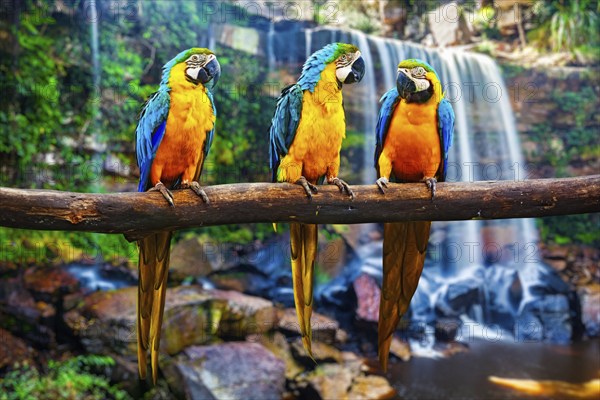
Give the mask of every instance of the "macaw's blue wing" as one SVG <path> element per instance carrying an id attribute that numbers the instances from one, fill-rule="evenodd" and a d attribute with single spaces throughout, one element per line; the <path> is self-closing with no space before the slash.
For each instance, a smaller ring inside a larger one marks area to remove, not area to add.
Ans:
<path id="1" fill-rule="evenodd" d="M 383 95 L 380 101 L 381 106 L 378 117 L 378 121 L 376 127 L 376 139 L 375 162 L 376 169 L 378 169 L 378 161 L 383 148 L 393 113 L 400 99 L 397 89 L 394 87 Z"/>
<path id="2" fill-rule="evenodd" d="M 208 155 L 211 146 L 213 141 L 215 129 L 213 125 L 213 129 L 207 133 L 207 136 L 204 147 L 204 159 L 203 157 L 204 161 Z M 211 104 L 211 106 L 216 120 L 217 113 L 216 108 L 214 103 L 214 99 L 212 94 L 208 89 L 206 92 Z"/>
<path id="3" fill-rule="evenodd" d="M 299 84 L 294 84 L 283 89 L 282 93 L 277 102 L 277 107 L 270 128 L 270 167 L 273 173 L 273 181 L 276 181 L 277 171 L 282 155 L 286 155 L 295 137 L 297 128 L 301 117 L 302 107 L 303 92 Z"/>
<path id="4" fill-rule="evenodd" d="M 142 110 L 136 130 L 136 151 L 137 161 L 140 172 L 140 178 L 138 191 L 142 192 L 150 189 L 150 170 L 158 148 L 164 136 L 170 104 L 170 97 L 168 91 L 160 89 L 156 93 L 149 98 Z"/>
<path id="5" fill-rule="evenodd" d="M 445 181 L 447 170 L 447 162 L 449 149 L 452 144 L 453 139 L 453 135 L 455 115 L 451 105 L 447 99 L 442 99 L 438 106 L 437 114 L 438 118 L 438 127 L 440 138 L 440 142 L 442 150 L 442 166 L 440 176 L 440 181 Z"/>

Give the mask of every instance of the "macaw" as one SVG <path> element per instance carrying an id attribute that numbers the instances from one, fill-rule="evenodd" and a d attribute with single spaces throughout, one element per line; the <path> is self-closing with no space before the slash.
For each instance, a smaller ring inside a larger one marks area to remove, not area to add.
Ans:
<path id="1" fill-rule="evenodd" d="M 396 86 L 382 96 L 376 132 L 375 166 L 378 174 L 377 187 L 384 193 L 390 179 L 400 182 L 424 182 L 431 191 L 431 200 L 435 195 L 437 181 L 444 181 L 446 176 L 448 151 L 451 146 L 454 126 L 454 112 L 449 102 L 444 96 L 438 75 L 428 63 L 417 59 L 407 59 L 398 64 Z M 423 268 L 429 237 L 431 221 L 384 223 L 383 262 L 383 278 L 378 326 L 378 354 L 383 370 L 387 369 L 388 354 L 394 332 L 401 317 L 407 310 L 418 283 Z"/>
<path id="2" fill-rule="evenodd" d="M 216 111 L 210 89 L 216 85 L 220 74 L 220 66 L 214 54 L 206 48 L 191 48 L 180 53 L 163 66 L 162 78 L 158 91 L 149 98 L 141 111 L 136 131 L 136 152 L 140 175 L 138 191 L 159 191 L 171 207 L 175 206 L 170 188 L 189 188 L 208 204 L 210 200 L 197 182 L 213 139 Z M 157 379 L 158 355 L 165 296 L 172 232 L 166 231 L 152 234 L 138 241 L 139 253 L 139 274 L 137 318 L 138 364 L 140 378 L 145 379 L 147 367 L 147 353 L 150 348 L 152 379 L 155 384 Z"/>
<path id="3" fill-rule="evenodd" d="M 315 184 L 322 183 L 326 179 L 328 184 L 333 184 L 353 198 L 354 195 L 348 184 L 338 177 L 341 145 L 345 135 L 345 119 L 342 95 L 342 84 L 359 82 L 362 78 L 365 70 L 364 61 L 358 48 L 354 45 L 341 43 L 331 43 L 312 54 L 305 62 L 298 82 L 283 89 L 278 101 L 270 129 L 270 166 L 273 172 L 273 181 L 294 183 L 302 186 L 309 200 L 318 190 Z M 312 358 L 310 321 L 312 312 L 313 290 L 313 274 L 318 242 L 317 225 L 296 223 L 290 223 L 291 261 L 295 305 L 304 347 Z"/>

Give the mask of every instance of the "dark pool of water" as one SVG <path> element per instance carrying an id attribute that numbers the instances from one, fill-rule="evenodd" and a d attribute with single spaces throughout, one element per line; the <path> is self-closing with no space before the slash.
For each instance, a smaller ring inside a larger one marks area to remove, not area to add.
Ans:
<path id="1" fill-rule="evenodd" d="M 391 365 L 386 375 L 402 399 L 523 399 L 524 395 L 491 383 L 487 378 L 492 375 L 505 378 L 545 380 L 557 380 L 575 383 L 579 383 L 597 378 L 600 370 L 600 339 L 576 343 L 566 346 L 536 343 L 493 342 L 478 339 L 468 342 L 469 350 L 443 359 L 435 359 L 414 357 L 407 363 L 399 362 Z"/>

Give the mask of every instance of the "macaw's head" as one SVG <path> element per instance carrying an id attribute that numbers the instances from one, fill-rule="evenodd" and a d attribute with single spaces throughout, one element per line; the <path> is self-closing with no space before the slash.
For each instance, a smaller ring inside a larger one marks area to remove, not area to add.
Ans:
<path id="1" fill-rule="evenodd" d="M 427 62 L 417 59 L 408 59 L 399 63 L 398 68 L 397 82 L 396 82 L 399 95 L 408 102 L 424 103 L 432 97 L 436 91 L 441 91 L 441 87 L 439 79 L 434 69 Z"/>
<path id="2" fill-rule="evenodd" d="M 359 82 L 365 74 L 365 63 L 358 48 L 354 45 L 342 43 L 331 43 L 311 55 L 304 64 L 303 71 L 298 83 L 304 90 L 308 89 L 312 92 L 321 78 L 321 74 L 329 65 L 335 65 L 335 78 L 338 82 L 338 84 Z"/>
<path id="3" fill-rule="evenodd" d="M 209 50 L 205 48 L 191 48 L 180 53 L 166 64 L 163 68 L 163 83 L 168 83 L 169 80 L 173 78 L 179 81 L 185 80 L 195 85 L 201 84 L 210 88 L 215 87 L 219 78 L 221 71 L 220 66 L 215 55 Z M 172 76 L 172 74 L 179 74 L 183 76 Z"/>
<path id="4" fill-rule="evenodd" d="M 340 83 L 354 83 L 362 81 L 365 71 L 365 64 L 360 52 L 356 46 L 350 44 L 336 43 L 337 48 L 333 55 L 336 67 L 336 77 Z"/>

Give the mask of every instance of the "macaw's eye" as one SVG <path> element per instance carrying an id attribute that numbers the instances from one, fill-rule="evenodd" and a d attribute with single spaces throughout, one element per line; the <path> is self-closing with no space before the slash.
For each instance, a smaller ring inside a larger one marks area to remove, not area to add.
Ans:
<path id="1" fill-rule="evenodd" d="M 424 68 L 422 67 L 417 67 L 412 70 L 413 74 L 413 75 L 417 76 L 421 76 L 425 75 L 426 72 Z"/>
<path id="2" fill-rule="evenodd" d="M 343 54 L 340 58 L 341 61 L 346 61 L 348 57 L 346 54 Z"/>
<path id="3" fill-rule="evenodd" d="M 200 60 L 200 57 L 197 55 L 192 55 L 190 59 L 192 61 L 196 62 Z"/>

